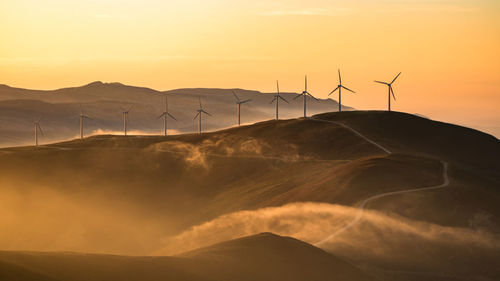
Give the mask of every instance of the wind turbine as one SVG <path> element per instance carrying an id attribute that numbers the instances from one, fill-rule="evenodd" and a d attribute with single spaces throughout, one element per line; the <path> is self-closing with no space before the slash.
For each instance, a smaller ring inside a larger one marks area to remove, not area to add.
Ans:
<path id="1" fill-rule="evenodd" d="M 355 93 L 355 92 L 342 85 L 342 83 L 340 69 L 338 71 L 339 81 L 339 85 L 332 91 L 327 95 L 330 95 L 336 91 L 337 89 L 339 93 L 339 96 L 338 103 L 339 105 L 339 110 L 337 111 L 341 112 L 341 92 L 342 88 L 353 93 Z"/>
<path id="2" fill-rule="evenodd" d="M 176 121 L 178 120 L 172 115 L 168 112 L 168 98 L 166 95 L 165 100 L 165 111 L 157 118 L 159 119 L 163 117 L 164 119 L 164 136 L 167 136 L 167 122 L 169 116 L 171 118 Z"/>
<path id="3" fill-rule="evenodd" d="M 38 144 L 38 132 L 39 130 L 41 134 L 44 135 L 43 131 L 40 125 L 40 122 L 41 118 L 40 118 L 36 121 L 34 121 L 34 129 L 35 145 L 37 148 Z"/>
<path id="4" fill-rule="evenodd" d="M 290 103 L 280 95 L 279 84 L 278 80 L 277 82 L 276 80 L 277 89 L 277 93 L 274 97 L 272 101 L 269 103 L 274 103 L 272 102 L 276 101 L 276 107 L 275 105 L 276 111 L 275 116 L 276 120 L 279 120 L 279 101 L 280 99 L 286 102 L 286 103 Z"/>
<path id="5" fill-rule="evenodd" d="M 294 99 L 294 100 L 301 96 L 303 97 L 303 105 L 304 117 L 307 117 L 306 112 L 306 101 L 308 96 L 314 98 L 312 99 L 318 100 L 308 92 L 307 87 L 307 74 L 305 77 L 305 87 L 304 91 L 300 94 L 297 95 Z"/>
<path id="6" fill-rule="evenodd" d="M 80 113 L 80 139 L 83 139 L 84 135 L 84 122 L 85 118 L 92 120 L 94 120 L 93 119 L 89 117 L 84 114 L 82 106 L 80 105 L 81 112 Z"/>
<path id="7" fill-rule="evenodd" d="M 123 122 L 124 136 L 127 136 L 127 126 L 128 118 L 128 114 L 132 107 L 131 105 L 127 110 L 125 110 L 122 112 L 123 116 Z"/>
<path id="8" fill-rule="evenodd" d="M 236 100 L 237 110 L 237 116 L 238 126 L 240 126 L 240 122 L 241 104 L 243 104 L 251 101 L 251 99 L 241 101 L 234 91 L 232 91 L 232 93 L 234 96 Z"/>
<path id="9" fill-rule="evenodd" d="M 198 133 L 201 134 L 202 130 L 202 115 L 203 113 L 208 115 L 211 116 L 212 116 L 211 114 L 207 112 L 202 108 L 201 99 L 199 96 L 199 106 L 200 106 L 198 110 L 196 111 L 199 112 L 195 115 L 194 119 L 196 119 L 198 116 Z"/>
<path id="10" fill-rule="evenodd" d="M 388 87 L 388 111 L 391 111 L 391 93 L 393 97 L 395 101 L 396 100 L 392 86 L 392 85 L 400 75 L 401 73 L 401 72 L 392 80 L 393 81 L 389 83 L 378 81 L 374 81 L 374 82 L 387 85 Z"/>

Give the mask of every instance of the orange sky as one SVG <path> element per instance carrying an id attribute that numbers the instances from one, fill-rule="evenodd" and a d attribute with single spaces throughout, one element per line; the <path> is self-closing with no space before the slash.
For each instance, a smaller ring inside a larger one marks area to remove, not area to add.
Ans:
<path id="1" fill-rule="evenodd" d="M 0 83 L 18 87 L 48 89 L 86 84 L 96 80 L 120 82 L 163 90 L 185 87 L 235 87 L 274 92 L 274 80 L 279 79 L 283 91 L 299 91 L 303 86 L 303 74 L 309 74 L 311 93 L 324 99 L 337 83 L 336 68 L 342 68 L 345 85 L 359 93 L 343 96 L 343 103 L 361 109 L 386 109 L 386 88 L 372 80 L 390 80 L 400 71 L 404 72 L 394 87 L 398 99 L 393 105 L 394 110 L 423 114 L 441 120 L 474 126 L 500 135 L 500 8 L 500 0 L 308 0 L 245 1 L 231 0 L 44 0 L 3 0 L 0 4 Z"/>

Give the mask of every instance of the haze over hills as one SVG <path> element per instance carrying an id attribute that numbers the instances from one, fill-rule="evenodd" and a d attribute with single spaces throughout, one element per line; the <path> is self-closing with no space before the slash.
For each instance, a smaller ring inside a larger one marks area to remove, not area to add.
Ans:
<path id="1" fill-rule="evenodd" d="M 0 150 L 1 228 L 9 230 L 0 234 L 0 250 L 66 251 L 170 256 L 240 237 L 269 232 L 293 237 L 318 246 L 363 270 L 367 274 L 385 280 L 417 280 L 423 276 L 437 280 L 496 280 L 500 275 L 496 263 L 500 247 L 498 216 L 500 147 L 498 139 L 478 131 L 398 112 L 352 111 L 317 115 L 312 118 L 270 121 L 208 133 L 167 136 L 119 136 L 103 135 L 38 147 L 5 148 Z M 368 209 L 361 213 L 358 208 L 361 203 Z"/>
<path id="2" fill-rule="evenodd" d="M 157 118 L 165 109 L 165 96 L 169 96 L 169 110 L 179 120 L 168 122 L 171 133 L 196 132 L 197 124 L 193 118 L 198 108 L 198 97 L 201 97 L 204 108 L 214 116 L 204 119 L 203 126 L 206 131 L 230 127 L 236 125 L 236 112 L 235 99 L 231 92 L 235 91 L 241 99 L 252 99 L 252 102 L 242 105 L 242 123 L 250 123 L 274 118 L 274 107 L 270 102 L 274 93 L 268 93 L 239 89 L 179 89 L 167 91 L 159 91 L 147 88 L 130 86 L 119 83 L 103 83 L 99 81 L 82 86 L 45 91 L 15 88 L 0 84 L 0 147 L 33 144 L 33 121 L 41 117 L 41 125 L 45 133 L 40 139 L 42 143 L 47 143 L 75 138 L 79 133 L 79 123 L 80 105 L 82 105 L 85 114 L 94 119 L 85 121 L 85 134 L 123 133 L 122 111 L 133 106 L 129 116 L 129 129 L 132 134 L 162 134 L 163 122 Z M 302 115 L 302 99 L 294 99 L 296 93 L 283 93 L 283 97 L 288 100 L 290 104 L 282 102 L 280 108 L 280 116 L 284 118 L 294 118 Z M 338 109 L 337 102 L 330 99 L 317 101 L 310 100 L 308 107 L 309 115 Z M 349 106 L 343 109 L 350 110 Z"/>

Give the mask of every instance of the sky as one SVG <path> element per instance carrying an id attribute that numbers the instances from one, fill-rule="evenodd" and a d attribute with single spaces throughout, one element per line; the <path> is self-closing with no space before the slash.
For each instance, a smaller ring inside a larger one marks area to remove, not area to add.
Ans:
<path id="1" fill-rule="evenodd" d="M 269 92 L 275 90 L 275 80 L 279 79 L 282 91 L 302 91 L 305 73 L 309 78 L 309 93 L 324 99 L 338 85 L 337 70 L 341 68 L 344 85 L 357 92 L 343 95 L 342 102 L 358 109 L 387 109 L 387 88 L 372 80 L 389 81 L 402 72 L 394 86 L 397 100 L 391 105 L 394 110 L 420 114 L 439 120 L 471 126 L 500 136 L 500 1 L 496 0 L 289 0 L 73 0 L 2 0 L 0 4 L 0 83 L 22 88 L 47 89 L 82 85 L 94 81 L 119 82 L 162 90 L 190 87 L 243 88 Z"/>

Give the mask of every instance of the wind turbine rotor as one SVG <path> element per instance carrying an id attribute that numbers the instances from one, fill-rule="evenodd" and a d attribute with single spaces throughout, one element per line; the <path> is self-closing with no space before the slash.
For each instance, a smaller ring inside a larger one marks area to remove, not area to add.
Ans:
<path id="1" fill-rule="evenodd" d="M 236 98 L 237 102 L 237 103 L 241 101 L 234 91 L 232 91 L 233 96 Z"/>
<path id="2" fill-rule="evenodd" d="M 401 71 L 392 81 L 390 84 L 393 84 L 396 80 L 401 74 Z"/>
<path id="3" fill-rule="evenodd" d="M 202 109 L 201 112 L 202 112 L 210 116 L 213 116 L 211 114 Z"/>
<path id="4" fill-rule="evenodd" d="M 306 96 L 308 96 L 312 98 L 317 101 L 318 101 L 318 99 L 309 93 L 306 93 Z"/>
<path id="5" fill-rule="evenodd" d="M 356 93 L 354 91 L 349 89 L 346 87 L 342 85 L 341 87 L 344 89 L 353 93 Z"/>
<path id="6" fill-rule="evenodd" d="M 177 120 L 174 116 L 167 112 L 165 113 L 173 119 L 173 120 L 177 121 Z"/>
<path id="7" fill-rule="evenodd" d="M 340 88 L 338 85 L 334 90 L 333 90 L 327 95 L 331 95 L 332 94 Z"/>
<path id="8" fill-rule="evenodd" d="M 396 100 L 395 96 L 392 86 L 393 85 L 389 86 L 389 88 L 394 100 Z"/>

